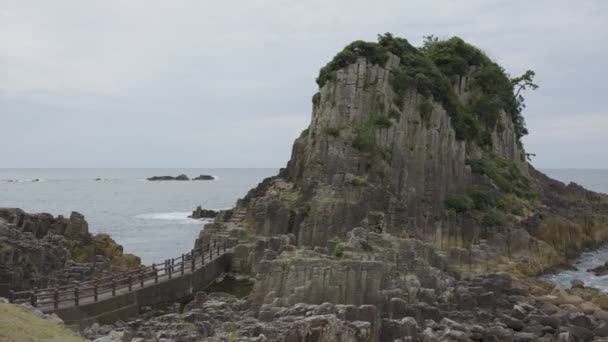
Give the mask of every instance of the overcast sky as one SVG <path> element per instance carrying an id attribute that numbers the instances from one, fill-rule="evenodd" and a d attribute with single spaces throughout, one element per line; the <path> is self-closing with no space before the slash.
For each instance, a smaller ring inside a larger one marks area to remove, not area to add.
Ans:
<path id="1" fill-rule="evenodd" d="M 311 97 L 316 91 L 315 79 L 320 68 L 353 39 L 375 40 L 377 33 L 391 32 L 419 46 L 423 35 L 432 34 L 444 38 L 456 35 L 480 47 L 515 76 L 530 68 L 537 72 L 538 91 L 526 94 L 528 106 L 525 114 L 531 134 L 524 140 L 528 152 L 537 154 L 533 164 L 545 168 L 608 168 L 608 1 L 500 1 L 490 0 L 468 1 L 355 1 L 236 1 L 156 0 L 52 1 L 0 0 L 0 167 L 282 167 L 289 158 L 292 142 L 310 122 Z"/>

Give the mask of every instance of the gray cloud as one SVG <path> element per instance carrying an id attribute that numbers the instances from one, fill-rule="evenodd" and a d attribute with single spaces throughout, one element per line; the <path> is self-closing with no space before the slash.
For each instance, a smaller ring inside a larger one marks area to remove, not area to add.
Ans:
<path id="1" fill-rule="evenodd" d="M 608 1 L 426 1 L 232 1 L 104 1 L 92 2 L 60 0 L 49 2 L 0 0 L 0 146 L 0 167 L 281 167 L 288 160 L 293 140 L 308 123 L 318 70 L 349 42 L 358 39 L 374 40 L 377 33 L 392 32 L 419 45 L 425 33 L 445 37 L 457 35 L 482 48 L 514 75 L 531 68 L 537 72 L 540 90 L 528 94 L 526 116 L 531 135 L 524 140 L 528 151 L 538 154 L 534 163 L 541 167 L 587 167 L 608 168 L 608 123 L 605 103 L 608 49 L 604 44 L 608 39 Z"/>

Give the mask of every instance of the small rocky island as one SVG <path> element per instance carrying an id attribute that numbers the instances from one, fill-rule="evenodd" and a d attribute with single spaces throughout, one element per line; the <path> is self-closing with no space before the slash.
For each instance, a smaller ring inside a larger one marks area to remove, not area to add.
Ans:
<path id="1" fill-rule="evenodd" d="M 171 176 L 155 176 L 147 178 L 148 181 L 189 181 L 190 179 L 187 175 L 183 174 L 179 175 L 175 177 Z M 201 175 L 191 179 L 192 181 L 207 180 L 215 180 L 215 177 L 211 175 Z"/>
<path id="2" fill-rule="evenodd" d="M 201 175 L 199 176 L 192 179 L 193 180 L 215 180 L 215 177 L 211 175 Z"/>
<path id="3" fill-rule="evenodd" d="M 175 177 L 171 176 L 155 176 L 147 178 L 148 181 L 188 181 L 190 180 L 187 175 L 183 174 L 181 174 Z"/>

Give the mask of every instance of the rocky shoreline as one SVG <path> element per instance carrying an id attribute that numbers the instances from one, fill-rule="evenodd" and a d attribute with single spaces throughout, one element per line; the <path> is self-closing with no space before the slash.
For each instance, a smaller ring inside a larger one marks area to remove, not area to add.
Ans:
<path id="1" fill-rule="evenodd" d="M 91 278 L 90 276 L 122 271 L 141 265 L 140 257 L 123 253 L 123 247 L 117 243 L 107 234 L 92 235 L 88 230 L 88 224 L 82 215 L 73 211 L 68 219 L 62 216 L 54 217 L 49 214 L 31 214 L 15 208 L 0 208 L 0 278 L 5 291 L 9 289 L 17 291 L 64 285 Z"/>

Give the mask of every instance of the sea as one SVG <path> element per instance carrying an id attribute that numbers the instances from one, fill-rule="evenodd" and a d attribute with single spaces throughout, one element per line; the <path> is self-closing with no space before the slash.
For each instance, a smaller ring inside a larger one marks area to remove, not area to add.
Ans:
<path id="1" fill-rule="evenodd" d="M 268 168 L 248 169 L 100 169 L 0 169 L 0 207 L 17 207 L 32 213 L 45 212 L 55 215 L 69 216 L 73 210 L 84 215 L 89 224 L 89 230 L 93 233 L 107 233 L 124 247 L 124 252 L 139 255 L 145 264 L 157 263 L 190 251 L 203 226 L 207 221 L 187 218 L 198 205 L 207 209 L 221 209 L 230 208 L 252 188 L 265 178 L 277 174 L 279 169 Z M 586 270 L 608 261 L 608 246 L 581 255 L 573 264 L 578 270 L 568 270 L 542 276 L 547 280 L 569 287 L 571 279 L 579 279 L 590 285 L 608 292 L 608 277 L 597 277 Z M 565 183 L 575 182 L 597 192 L 608 193 L 608 170 L 574 169 L 542 169 L 546 174 Z M 212 175 L 217 179 L 210 181 L 146 181 L 149 176 L 174 175 L 185 174 L 191 178 L 201 175 Z"/>
<path id="2" fill-rule="evenodd" d="M 32 213 L 44 212 L 68 217 L 73 210 L 85 215 L 91 233 L 107 233 L 124 248 L 124 252 L 140 256 L 145 264 L 157 263 L 190 251 L 204 224 L 209 221 L 187 218 L 197 206 L 216 210 L 230 208 L 251 189 L 265 178 L 277 174 L 279 169 L 254 169 L 0 169 L 0 207 L 16 207 Z M 166 175 L 176 176 L 184 173 L 190 178 L 202 175 L 212 175 L 217 179 L 205 181 L 146 181 L 148 177 Z"/>

